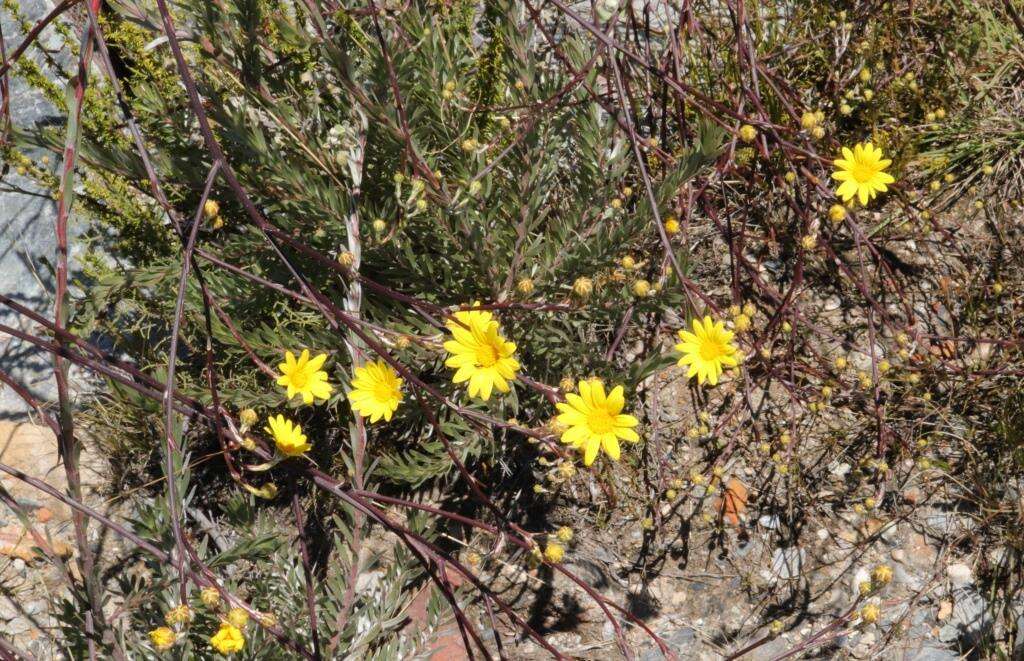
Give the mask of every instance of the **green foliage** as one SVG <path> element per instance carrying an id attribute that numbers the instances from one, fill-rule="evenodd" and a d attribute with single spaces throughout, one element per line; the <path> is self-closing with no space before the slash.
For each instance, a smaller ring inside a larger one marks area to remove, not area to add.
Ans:
<path id="1" fill-rule="evenodd" d="M 628 141 L 607 108 L 587 90 L 599 83 L 595 72 L 579 87 L 553 53 L 534 47 L 541 36 L 517 18 L 515 3 L 493 0 L 480 12 L 474 3 L 420 4 L 376 20 L 360 10 L 313 15 L 305 2 L 227 1 L 175 5 L 174 22 L 191 35 L 184 50 L 215 133 L 244 189 L 272 224 L 332 259 L 355 245 L 361 248 L 361 274 L 413 298 L 450 309 L 475 301 L 507 303 L 499 315 L 506 334 L 517 342 L 524 373 L 546 383 L 593 374 L 624 374 L 630 391 L 667 361 L 657 357 L 629 367 L 604 356 L 627 309 L 636 304 L 645 316 L 681 302 L 677 293 L 637 301 L 615 265 L 624 252 L 651 255 L 649 278 L 671 289 L 674 276 L 652 265 L 663 251 L 655 222 L 670 213 L 677 190 L 718 156 L 724 133 L 702 123 L 690 150 L 674 125 L 670 158 L 647 157 L 658 210 L 652 210 Z M 120 76 L 122 100 L 103 76 L 92 76 L 85 99 L 76 193 L 89 248 L 71 323 L 81 337 L 102 336 L 111 349 L 163 383 L 181 267 L 181 238 L 174 223 L 192 221 L 211 162 L 151 4 L 119 2 L 100 22 Z M 422 567 L 405 546 L 391 541 L 367 551 L 365 519 L 343 504 L 326 502 L 296 483 L 286 463 L 248 476 L 247 490 L 272 499 L 260 501 L 227 477 L 213 430 L 175 415 L 183 448 L 174 456 L 185 519 L 202 563 L 228 577 L 224 587 L 278 618 L 284 630 L 309 645 L 304 576 L 297 548 L 281 533 L 289 497 L 301 498 L 317 531 L 317 613 L 321 640 L 336 640 L 338 657 L 393 659 L 415 649 L 415 637 L 399 636 L 411 588 L 423 585 Z M 354 475 L 357 429 L 343 392 L 352 375 L 348 339 L 320 311 L 196 255 L 197 274 L 187 279 L 177 361 L 176 389 L 205 406 L 213 406 L 207 380 L 215 378 L 221 404 L 233 412 L 253 407 L 261 418 L 286 409 L 314 442 L 309 458 L 339 478 Z M 392 424 L 370 428 L 364 480 L 375 489 L 417 494 L 461 481 L 442 437 L 463 464 L 492 466 L 529 449 L 521 435 L 472 423 L 452 409 L 440 407 L 432 423 L 409 390 Z M 115 482 L 141 488 L 132 529 L 166 549 L 174 546 L 162 476 L 164 437 L 161 403 L 112 380 L 82 418 L 113 459 Z M 413 308 L 364 285 L 359 316 L 402 363 L 464 407 L 502 419 L 514 416 L 540 426 L 553 414 L 549 401 L 524 387 L 486 403 L 470 401 L 443 364 L 439 330 Z M 220 213 L 203 217 L 198 247 L 247 273 L 300 293 L 300 285 L 220 176 L 212 192 Z M 145 633 L 179 602 L 175 567 L 140 556 L 146 576 L 124 575 L 118 585 L 131 623 L 122 642 L 133 658 L 156 658 Z M 297 407 L 252 360 L 276 367 L 285 351 L 327 352 L 336 396 L 323 407 Z M 353 283 L 289 247 L 276 244 L 309 282 L 344 309 Z M 207 608 L 191 590 L 188 602 L 197 614 L 175 652 L 204 657 L 223 610 Z M 175 218 L 157 203 L 125 119 L 126 109 L 137 124 Z M 250 627 L 242 658 L 291 658 L 266 633 Z M 69 649 L 79 656 L 86 648 L 81 618 L 70 603 L 63 617 Z M 60 152 L 66 126 L 44 126 L 20 139 Z M 562 43 L 568 58 L 578 67 L 594 56 L 592 41 L 574 35 Z M 64 102 L 37 68 L 19 72 L 65 110 Z M 595 279 L 596 291 L 585 303 L 571 296 L 572 283 L 581 275 Z M 420 535 L 440 528 L 417 514 L 404 523 Z M 532 312 L 534 302 L 566 306 L 571 312 Z M 442 602 L 433 595 L 430 618 L 440 617 Z M 359 217 L 359 236 L 349 236 L 353 215 Z M 535 285 L 528 294 L 516 287 L 524 278 Z M 208 328 L 213 372 L 206 363 Z"/>

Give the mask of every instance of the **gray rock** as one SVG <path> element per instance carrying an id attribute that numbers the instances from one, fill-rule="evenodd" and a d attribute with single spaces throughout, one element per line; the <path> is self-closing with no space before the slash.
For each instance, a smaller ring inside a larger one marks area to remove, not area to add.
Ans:
<path id="1" fill-rule="evenodd" d="M 44 601 L 38 600 L 29 602 L 24 605 L 24 611 L 26 615 L 34 616 L 44 612 L 46 609 L 46 602 Z"/>
<path id="2" fill-rule="evenodd" d="M 984 597 L 972 587 L 967 586 L 954 589 L 952 595 L 954 599 L 953 611 L 949 621 L 940 629 L 939 638 L 940 642 L 950 643 L 962 638 L 969 644 L 975 644 L 992 627 L 992 621 L 988 611 L 988 604 Z"/>
<path id="3" fill-rule="evenodd" d="M 0 194 L 0 290 L 23 305 L 51 316 L 54 285 L 51 268 L 56 250 L 54 225 L 55 205 L 49 195 L 12 169 L 3 178 L 3 190 Z M 52 362 L 49 355 L 27 343 L 0 333 L 0 368 L 9 373 L 36 396 L 48 401 L 55 396 L 55 384 L 52 378 Z M 12 76 L 10 106 L 13 123 L 19 128 L 30 129 L 38 123 L 56 117 L 56 111 L 41 95 L 18 78 Z M 10 388 L 0 387 L 0 415 L 19 415 L 28 411 L 28 407 Z M 22 0 L 19 4 L 27 19 L 34 23 L 51 9 L 52 4 L 43 0 Z M 10 13 L 0 12 L 4 38 L 9 45 L 19 43 L 24 35 Z M 0 323 L 27 331 L 35 330 L 29 322 L 4 306 L 0 306 Z M 39 64 L 48 75 L 53 75 L 36 47 L 23 55 Z M 42 43 L 57 48 L 59 39 L 53 29 L 42 32 Z M 59 158 L 51 157 L 49 167 L 54 171 L 59 165 Z M 42 156 L 42 151 L 31 155 L 37 159 Z M 76 253 L 76 246 L 72 245 L 72 258 Z"/>
<path id="4" fill-rule="evenodd" d="M 773 554 L 772 565 L 772 571 L 773 575 L 780 579 L 787 580 L 798 578 L 800 575 L 805 557 L 805 553 L 802 549 L 795 547 L 777 548 Z"/>
<path id="5" fill-rule="evenodd" d="M 695 630 L 688 627 L 683 628 L 661 636 L 671 651 L 684 658 L 693 653 L 698 645 L 697 635 Z M 640 658 L 643 661 L 658 661 L 664 658 L 664 656 L 656 644 L 644 651 Z"/>
<path id="6" fill-rule="evenodd" d="M 903 661 L 958 661 L 961 657 L 947 648 L 937 646 L 933 643 L 923 645 L 920 649 L 913 651 L 909 651 L 903 655 Z"/>
<path id="7" fill-rule="evenodd" d="M 0 621 L 6 621 L 14 619 L 19 616 L 20 612 L 13 602 L 11 597 L 0 597 Z"/>

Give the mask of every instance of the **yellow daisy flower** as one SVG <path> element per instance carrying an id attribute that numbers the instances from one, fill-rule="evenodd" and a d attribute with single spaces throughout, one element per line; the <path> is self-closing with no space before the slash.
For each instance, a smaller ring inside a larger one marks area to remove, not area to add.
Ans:
<path id="1" fill-rule="evenodd" d="M 217 633 L 211 637 L 210 642 L 213 648 L 218 652 L 225 655 L 241 651 L 244 647 L 245 639 L 240 629 L 226 622 L 222 622 Z"/>
<path id="2" fill-rule="evenodd" d="M 303 433 L 300 425 L 287 419 L 283 415 L 279 414 L 268 418 L 268 426 L 264 428 L 267 433 L 271 434 L 280 453 L 288 457 L 301 455 L 312 447 L 307 441 L 307 436 Z"/>
<path id="3" fill-rule="evenodd" d="M 445 342 L 444 347 L 452 356 L 445 361 L 446 366 L 457 369 L 452 379 L 453 383 L 469 382 L 468 391 L 470 396 L 488 400 L 493 388 L 505 394 L 511 390 L 508 381 L 515 380 L 520 363 L 512 357 L 516 350 L 516 344 L 508 341 L 500 334 L 500 326 L 489 311 L 459 311 L 454 314 L 455 320 L 447 320 L 446 325 L 454 339 Z"/>
<path id="4" fill-rule="evenodd" d="M 578 382 L 579 394 L 567 393 L 565 403 L 560 402 L 555 405 L 560 412 L 556 421 L 567 428 L 561 435 L 561 441 L 583 451 L 585 466 L 591 466 L 601 448 L 613 461 L 620 458 L 619 439 L 632 442 L 640 441 L 640 437 L 633 429 L 639 422 L 634 416 L 621 413 L 624 405 L 624 388 L 616 385 L 606 396 L 604 385 L 598 380 Z"/>
<path id="5" fill-rule="evenodd" d="M 843 146 L 842 151 L 843 158 L 836 159 L 833 164 L 839 169 L 832 174 L 833 178 L 842 183 L 837 190 L 837 195 L 847 202 L 856 197 L 864 206 L 880 192 L 888 191 L 887 185 L 895 182 L 895 178 L 883 171 L 892 163 L 891 159 L 884 159 L 881 149 L 873 147 L 871 143 L 863 144 L 859 143 L 851 150 Z"/>
<path id="6" fill-rule="evenodd" d="M 327 381 L 327 372 L 321 369 L 327 358 L 327 354 L 323 354 L 311 359 L 309 349 L 304 349 L 297 360 L 292 351 L 285 351 L 285 361 L 278 366 L 282 374 L 277 381 L 278 385 L 286 387 L 289 400 L 297 394 L 301 395 L 305 404 L 312 404 L 314 399 L 327 400 L 334 389 Z"/>
<path id="7" fill-rule="evenodd" d="M 722 321 L 713 322 L 710 316 L 705 316 L 703 321 L 695 318 L 692 322 L 693 333 L 682 329 L 677 333 L 682 342 L 675 345 L 675 349 L 684 355 L 678 361 L 679 366 L 689 365 L 687 379 L 696 375 L 700 384 L 709 381 L 711 385 L 716 385 L 724 367 L 734 367 L 738 364 L 737 347 L 731 342 L 735 333 L 725 330 Z"/>
<path id="8" fill-rule="evenodd" d="M 389 422 L 403 398 L 401 390 L 403 379 L 399 378 L 394 369 L 383 360 L 367 362 L 364 366 L 355 368 L 351 385 L 352 389 L 348 396 L 353 411 L 364 417 L 369 417 L 372 424 L 383 418 Z"/>

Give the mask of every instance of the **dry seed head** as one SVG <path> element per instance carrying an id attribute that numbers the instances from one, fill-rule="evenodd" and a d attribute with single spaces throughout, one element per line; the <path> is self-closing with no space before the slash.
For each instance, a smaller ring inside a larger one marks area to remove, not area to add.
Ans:
<path id="1" fill-rule="evenodd" d="M 587 298 L 593 293 L 593 282 L 589 277 L 581 276 L 574 281 L 573 288 L 573 293 L 580 298 Z"/>

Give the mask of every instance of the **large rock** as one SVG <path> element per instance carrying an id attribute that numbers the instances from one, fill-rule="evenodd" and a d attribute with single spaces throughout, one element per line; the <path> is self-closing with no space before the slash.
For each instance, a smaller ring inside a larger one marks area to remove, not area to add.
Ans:
<path id="1" fill-rule="evenodd" d="M 52 317 L 54 285 L 52 267 L 56 253 L 55 204 L 49 193 L 11 167 L 3 176 L 3 189 L 0 193 L 0 292 L 36 311 Z M 0 368 L 11 375 L 36 396 L 44 400 L 53 400 L 55 393 L 51 356 L 27 343 L 0 332 Z M 38 91 L 28 86 L 17 76 L 12 76 L 10 106 L 13 123 L 20 129 L 29 130 L 41 123 L 64 123 L 55 110 Z M 23 40 L 20 24 L 5 10 L 0 8 L 0 19 L 8 55 Z M 30 408 L 12 391 L 0 384 L 0 416 L 24 415 Z M 45 0 L 22 0 L 18 3 L 27 20 L 34 22 L 50 11 L 53 4 Z M 31 332 L 39 332 L 25 319 L 0 304 L 0 323 Z M 28 155 L 36 164 L 59 175 L 60 158 L 50 154 L 44 166 L 42 150 L 34 150 Z M 39 43 L 56 53 L 61 53 L 61 39 L 52 28 L 42 31 Z M 31 48 L 22 56 L 36 62 L 48 76 L 55 75 L 36 48 Z M 71 252 L 73 258 L 80 247 L 73 243 Z"/>
<path id="2" fill-rule="evenodd" d="M 66 475 L 58 453 L 57 439 L 49 428 L 28 423 L 0 421 L 0 463 L 43 481 L 62 493 L 67 491 Z M 13 497 L 32 521 L 37 530 L 52 539 L 55 552 L 68 555 L 73 545 L 73 530 L 71 522 L 71 508 L 63 502 L 4 472 L 0 472 L 0 483 Z M 27 561 L 33 560 L 38 554 L 33 540 L 16 515 L 5 505 L 0 504 L 0 555 L 17 557 Z M 80 470 L 83 492 L 87 504 L 98 504 L 100 499 L 99 489 L 104 479 L 104 468 L 94 453 L 83 451 L 80 461 Z"/>

